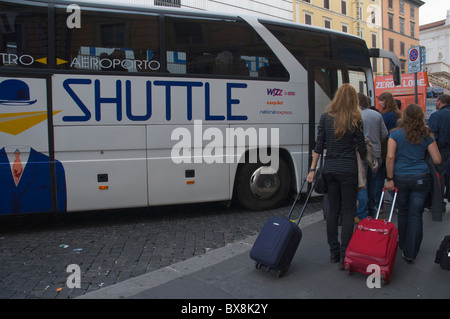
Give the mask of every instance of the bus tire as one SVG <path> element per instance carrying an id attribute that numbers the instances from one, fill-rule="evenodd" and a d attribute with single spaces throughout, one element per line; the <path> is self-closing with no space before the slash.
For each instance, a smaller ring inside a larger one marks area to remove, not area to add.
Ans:
<path id="1" fill-rule="evenodd" d="M 280 206 L 285 200 L 289 194 L 291 185 L 291 176 L 286 161 L 280 158 L 278 171 L 276 172 L 269 166 L 265 166 L 260 163 L 249 163 L 241 164 L 236 177 L 236 195 L 238 200 L 241 205 L 250 210 L 269 210 Z"/>

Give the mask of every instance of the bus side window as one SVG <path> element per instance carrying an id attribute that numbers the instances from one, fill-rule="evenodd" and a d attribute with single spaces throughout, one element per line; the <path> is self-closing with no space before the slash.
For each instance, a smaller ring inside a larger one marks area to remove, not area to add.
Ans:
<path id="1" fill-rule="evenodd" d="M 47 7 L 43 7 L 24 5 L 10 4 L 1 2 L 0 5 L 0 51 L 1 57 L 0 62 L 0 66 L 34 68 L 47 68 L 48 44 L 48 30 Z"/>
<path id="2" fill-rule="evenodd" d="M 330 36 L 321 32 L 308 30 L 303 30 L 300 25 L 298 28 L 292 28 L 263 22 L 263 25 L 267 27 L 270 32 L 280 40 L 283 44 L 306 69 L 308 66 L 307 64 L 309 59 L 327 61 L 331 60 L 331 51 Z"/>
<path id="3" fill-rule="evenodd" d="M 235 20 L 208 19 L 177 17 L 166 17 L 165 33 L 166 37 L 165 42 L 168 71 L 173 74 L 180 74 L 263 78 L 288 78 L 288 72 L 267 45 L 252 28 L 243 21 Z"/>
<path id="4" fill-rule="evenodd" d="M 70 28 L 66 25 L 67 13 L 65 7 L 56 9 L 56 46 L 57 68 L 102 71 L 131 72 L 161 72 L 159 30 L 159 20 L 158 16 L 102 11 L 92 11 L 81 7 L 81 28 Z"/>

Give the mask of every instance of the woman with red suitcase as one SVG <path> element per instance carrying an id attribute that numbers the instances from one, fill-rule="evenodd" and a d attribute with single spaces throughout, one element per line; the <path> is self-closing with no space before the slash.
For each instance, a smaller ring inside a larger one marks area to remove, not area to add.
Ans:
<path id="1" fill-rule="evenodd" d="M 399 127 L 390 133 L 388 141 L 388 148 L 386 162 L 386 167 L 387 181 L 385 186 L 387 190 L 393 190 L 396 186 L 398 190 L 397 204 L 398 215 L 399 246 L 403 253 L 402 257 L 410 263 L 416 258 L 422 241 L 423 233 L 423 226 L 422 215 L 424 208 L 425 200 L 430 190 L 431 182 L 428 166 L 424 159 L 427 152 L 429 153 L 435 165 L 441 163 L 441 157 L 435 140 L 431 132 L 430 128 L 426 125 L 422 108 L 416 104 L 411 104 L 404 110 L 402 119 L 399 122 Z"/>

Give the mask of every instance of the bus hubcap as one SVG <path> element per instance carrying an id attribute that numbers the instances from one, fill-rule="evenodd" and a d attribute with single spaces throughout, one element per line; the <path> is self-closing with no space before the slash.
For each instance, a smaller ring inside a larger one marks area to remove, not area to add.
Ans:
<path id="1" fill-rule="evenodd" d="M 280 186 L 280 180 L 276 170 L 268 166 L 262 166 L 257 169 L 251 176 L 250 181 L 250 188 L 254 196 L 260 199 L 267 199 L 271 198 L 275 194 L 276 194 Z"/>

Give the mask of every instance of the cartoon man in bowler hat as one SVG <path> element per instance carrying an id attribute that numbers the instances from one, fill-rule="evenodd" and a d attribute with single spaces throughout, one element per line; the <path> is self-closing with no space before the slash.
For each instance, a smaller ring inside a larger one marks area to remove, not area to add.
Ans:
<path id="1" fill-rule="evenodd" d="M 51 169 L 49 157 L 46 155 L 37 151 L 30 146 L 18 145 L 7 145 L 0 149 L 0 192 L 1 196 L 0 207 L 0 214 L 22 213 L 35 212 L 48 212 L 53 210 L 52 205 L 52 197 L 50 183 Z M 30 98 L 30 91 L 27 83 L 17 79 L 8 79 L 0 82 L 0 108 L 14 108 L 15 111 L 23 107 L 35 104 L 38 100 Z M 66 211 L 66 190 L 65 173 L 64 168 L 61 162 L 55 160 L 56 200 L 57 205 L 56 210 L 59 212 Z M 0 117 L 0 127 L 2 122 Z"/>

